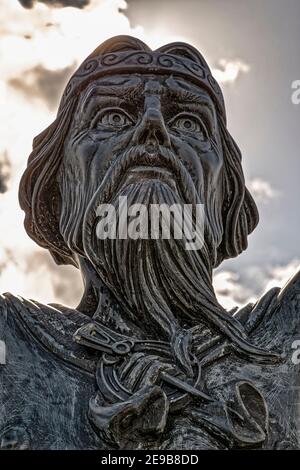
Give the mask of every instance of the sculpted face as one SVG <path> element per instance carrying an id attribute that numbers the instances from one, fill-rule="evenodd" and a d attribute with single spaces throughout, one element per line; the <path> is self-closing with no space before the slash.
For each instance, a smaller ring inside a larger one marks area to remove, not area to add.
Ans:
<path id="1" fill-rule="evenodd" d="M 100 79 L 92 84 L 83 92 L 78 105 L 72 126 L 66 139 L 65 148 L 64 167 L 67 172 L 75 167 L 79 169 L 81 181 L 97 187 L 102 181 L 110 166 L 121 152 L 140 146 L 147 156 L 131 164 L 119 183 L 119 188 L 137 180 L 156 179 L 164 181 L 180 192 L 180 182 L 169 166 L 168 161 L 160 155 L 159 149 L 171 150 L 178 161 L 182 163 L 190 174 L 199 196 L 205 196 L 208 187 L 218 189 L 223 162 L 222 150 L 217 125 L 215 108 L 211 99 L 205 91 L 185 81 L 168 76 L 132 76 L 126 75 Z"/>
<path id="2" fill-rule="evenodd" d="M 79 100 L 73 122 L 65 141 L 64 156 L 61 172 L 62 199 L 65 209 L 61 218 L 61 229 L 71 246 L 82 251 L 81 235 L 78 224 L 83 224 L 84 213 L 75 215 L 74 211 L 80 198 L 82 208 L 86 209 L 92 198 L 100 186 L 104 204 L 110 202 L 127 186 L 137 184 L 139 192 L 153 181 L 162 187 L 166 185 L 177 195 L 181 202 L 191 204 L 202 202 L 208 204 L 206 215 L 208 226 L 212 217 L 221 208 L 223 155 L 214 103 L 208 94 L 202 89 L 185 80 L 171 76 L 149 75 L 126 75 L 106 77 L 91 83 L 82 93 Z M 214 246 L 220 242 L 221 230 L 214 229 L 208 236 L 214 236 Z M 69 197 L 69 191 L 76 195 L 77 201 Z M 75 233 L 70 234 L 69 229 L 73 225 Z M 73 221 L 69 222 L 71 213 Z"/>
<path id="3" fill-rule="evenodd" d="M 222 224 L 221 220 L 223 155 L 215 108 L 212 100 L 204 90 L 181 78 L 148 74 L 112 76 L 91 83 L 80 96 L 73 122 L 65 141 L 64 156 L 59 178 L 62 196 L 61 232 L 70 247 L 91 260 L 97 271 L 109 288 L 114 291 L 129 313 L 148 310 L 155 300 L 150 298 L 148 306 L 143 305 L 136 299 L 146 299 L 149 282 L 145 280 L 146 290 L 137 285 L 130 268 L 140 257 L 134 250 L 142 251 L 151 265 L 141 267 L 141 277 L 150 273 L 158 259 L 162 259 L 169 250 L 180 253 L 178 260 L 184 267 L 187 263 L 196 276 L 209 285 L 212 253 L 220 241 L 222 234 Z M 117 205 L 116 201 L 119 195 L 127 196 L 128 204 L 174 203 L 189 204 L 204 203 L 206 215 L 205 245 L 200 254 L 184 254 L 181 240 L 172 247 L 174 241 L 160 240 L 154 250 L 151 241 L 110 240 L 104 241 L 97 240 L 95 236 L 96 210 L 100 203 L 111 203 Z M 153 296 L 157 287 L 163 280 L 153 279 Z M 165 301 L 160 299 L 155 302 L 159 311 Z M 114 260 L 106 253 L 116 251 Z M 185 290 L 184 282 L 181 287 L 177 285 L 177 291 Z M 162 250 L 162 254 L 154 253 L 155 249 Z M 165 317 L 172 318 L 172 314 L 168 312 Z M 165 260 L 165 269 L 169 263 Z M 172 265 L 169 270 L 174 272 Z"/>
<path id="4" fill-rule="evenodd" d="M 99 46 L 80 66 L 71 78 L 63 93 L 56 120 L 35 139 L 27 167 L 20 184 L 20 203 L 25 213 L 25 226 L 28 233 L 39 245 L 49 249 L 56 262 L 79 266 L 92 286 L 96 301 L 101 301 L 100 288 L 104 283 L 122 309 L 122 318 L 129 322 L 143 325 L 143 331 L 160 336 L 175 337 L 178 327 L 188 328 L 199 324 L 202 320 L 211 324 L 246 351 L 251 349 L 241 338 L 243 334 L 241 326 L 218 304 L 212 285 L 212 270 L 224 259 L 236 256 L 247 248 L 247 238 L 258 222 L 258 213 L 254 202 L 245 186 L 240 151 L 226 128 L 226 113 L 222 93 L 202 55 L 192 46 L 182 43 L 168 44 L 154 51 L 137 39 L 124 36 L 109 39 Z M 126 196 L 128 205 L 139 204 L 146 206 L 153 204 L 204 204 L 204 243 L 199 250 L 186 251 L 184 239 L 113 239 L 100 240 L 96 230 L 99 204 L 111 203 L 118 210 L 119 196 Z"/>

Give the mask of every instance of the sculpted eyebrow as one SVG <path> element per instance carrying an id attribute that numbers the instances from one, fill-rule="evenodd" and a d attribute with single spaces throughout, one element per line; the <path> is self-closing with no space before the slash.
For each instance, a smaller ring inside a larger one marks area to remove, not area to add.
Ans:
<path id="1" fill-rule="evenodd" d="M 215 111 L 211 102 L 204 96 L 200 94 L 195 93 L 191 91 L 182 89 L 170 89 L 169 92 L 169 97 L 172 98 L 173 103 L 176 102 L 179 107 L 183 106 L 188 104 L 191 110 L 193 109 L 195 110 L 201 107 L 202 111 L 205 115 L 206 119 L 208 119 L 213 132 L 214 127 Z"/>
<path id="2" fill-rule="evenodd" d="M 208 99 L 201 95 L 188 90 L 180 89 L 172 89 L 170 90 L 169 91 L 170 97 L 174 99 L 174 98 L 181 102 L 189 103 L 194 104 L 204 105 L 211 109 L 212 107 Z"/>
<path id="3" fill-rule="evenodd" d="M 97 98 L 113 102 L 114 98 L 119 98 L 123 101 L 127 101 L 131 103 L 135 102 L 142 97 L 141 88 L 140 86 L 135 84 L 135 85 L 126 87 L 122 86 L 114 85 L 102 85 L 97 87 L 97 90 L 92 90 L 92 92 L 86 96 L 82 104 L 83 113 L 90 107 L 94 105 Z"/>

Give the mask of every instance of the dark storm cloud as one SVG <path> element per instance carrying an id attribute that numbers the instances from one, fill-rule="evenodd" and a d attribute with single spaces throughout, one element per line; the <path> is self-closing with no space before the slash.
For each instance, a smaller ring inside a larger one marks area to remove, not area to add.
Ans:
<path id="1" fill-rule="evenodd" d="M 39 65 L 31 69 L 26 71 L 21 75 L 23 76 L 10 79 L 8 83 L 10 86 L 23 93 L 28 99 L 41 99 L 46 102 L 47 105 L 50 110 L 55 110 L 57 106 L 65 85 L 75 68 L 75 64 L 60 70 L 51 71 Z"/>
<path id="2" fill-rule="evenodd" d="M 11 164 L 8 157 L 8 156 L 6 152 L 1 155 L 0 156 L 0 194 L 1 194 L 5 193 L 8 189 L 8 183 L 11 176 Z"/>
<path id="3" fill-rule="evenodd" d="M 76 7 L 81 9 L 88 5 L 90 2 L 90 0 L 19 0 L 19 3 L 25 8 L 29 9 L 34 7 L 34 6 L 37 2 L 47 4 L 45 5 L 56 7 Z"/>

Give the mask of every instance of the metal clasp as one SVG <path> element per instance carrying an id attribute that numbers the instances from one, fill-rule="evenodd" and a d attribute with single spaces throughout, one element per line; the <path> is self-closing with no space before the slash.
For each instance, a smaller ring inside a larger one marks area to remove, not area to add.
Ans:
<path id="1" fill-rule="evenodd" d="M 112 335 L 105 329 L 100 325 L 96 323 L 89 323 L 79 328 L 74 334 L 73 338 L 78 344 L 83 345 L 92 349 L 95 349 L 105 353 L 109 353 L 121 356 L 127 355 L 132 349 L 134 345 L 134 341 L 128 338 L 117 338 Z"/>

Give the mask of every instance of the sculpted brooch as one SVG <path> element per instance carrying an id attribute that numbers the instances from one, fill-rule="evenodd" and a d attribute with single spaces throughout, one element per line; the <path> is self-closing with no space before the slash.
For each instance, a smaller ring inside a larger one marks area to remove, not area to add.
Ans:
<path id="1" fill-rule="evenodd" d="M 122 335 L 97 322 L 91 322 L 78 329 L 73 338 L 79 344 L 100 353 L 96 369 L 97 394 L 90 400 L 88 414 L 93 427 L 110 446 L 120 448 L 131 448 L 139 443 L 140 448 L 149 448 L 151 442 L 157 442 L 166 430 L 168 420 L 180 415 L 181 411 L 196 405 L 198 418 L 207 432 L 227 442 L 229 446 L 245 447 L 262 444 L 266 440 L 268 416 L 267 406 L 263 397 L 251 382 L 241 381 L 231 384 L 233 398 L 230 403 L 213 398 L 203 390 L 202 369 L 205 364 L 189 352 L 191 369 L 187 374 L 174 359 L 174 353 L 170 344 L 162 341 L 136 339 Z M 214 360 L 209 353 L 210 361 Z"/>

